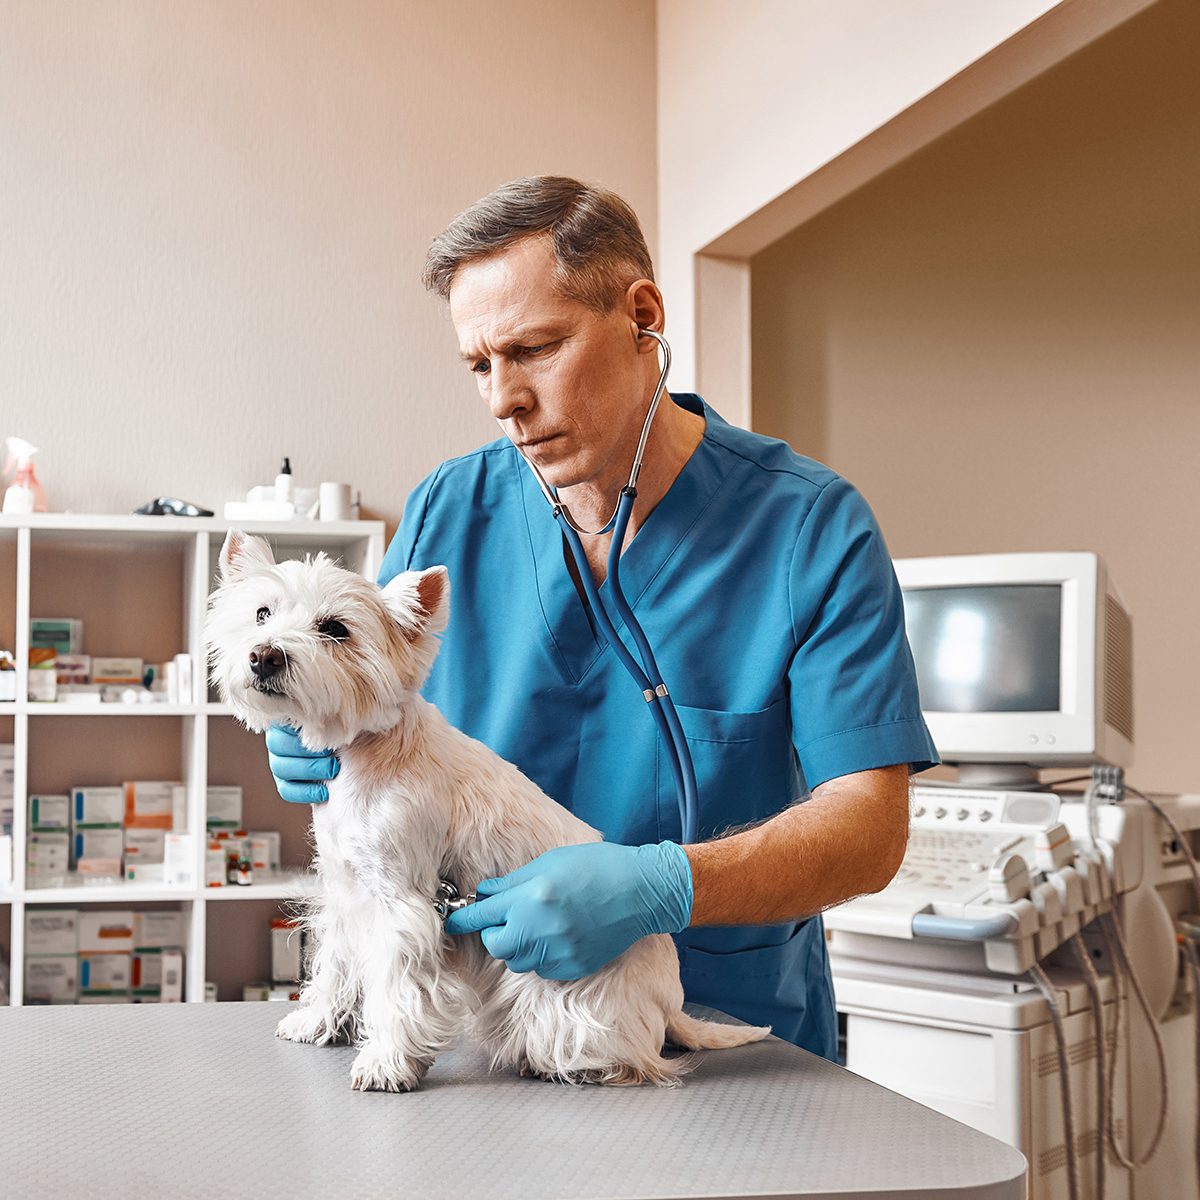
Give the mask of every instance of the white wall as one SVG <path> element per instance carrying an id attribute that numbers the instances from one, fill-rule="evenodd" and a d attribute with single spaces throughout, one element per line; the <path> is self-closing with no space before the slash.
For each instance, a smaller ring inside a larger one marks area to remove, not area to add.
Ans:
<path id="1" fill-rule="evenodd" d="M 274 476 L 281 454 L 290 454 L 297 480 L 353 480 L 373 513 L 396 520 L 407 489 L 440 460 L 494 437 L 494 429 L 458 360 L 449 321 L 418 281 L 426 245 L 456 212 L 500 182 L 525 173 L 565 173 L 603 182 L 629 199 L 655 238 L 655 13 L 651 0 L 563 6 L 552 0 L 424 0 L 291 3 L 286 0 L 6 0 L 0 24 L 0 436 L 17 432 L 45 448 L 40 473 L 53 508 L 121 512 L 156 494 L 181 495 L 213 507 Z"/>
<path id="2" fill-rule="evenodd" d="M 872 502 L 894 556 L 1088 548 L 1102 553 L 1134 618 L 1137 786 L 1172 791 L 1200 791 L 1200 636 L 1197 623 L 1200 415 L 1200 76 L 1195 69 L 1200 10 L 1193 0 L 1162 1 L 829 210 L 753 260 L 755 425 L 845 473 Z"/>
<path id="3" fill-rule="evenodd" d="M 902 133 L 876 140 L 857 173 L 847 167 L 808 208 L 831 201 L 916 147 L 1022 80 L 1149 0 L 1091 0 L 1085 5 L 1053 0 L 1007 0 L 1003 3 L 964 3 L 960 0 L 759 0 L 749 5 L 720 0 L 658 0 L 659 272 L 667 297 L 676 364 L 672 375 L 676 387 L 693 386 L 698 375 L 695 318 L 698 266 L 694 257 L 703 250 L 745 258 L 795 224 L 783 199 L 932 93 L 1055 9 L 1065 10 L 1064 19 L 1043 23 L 990 77 L 981 72 L 955 91 L 954 108 L 930 106 L 921 122 L 909 122 Z M 785 224 L 756 245 L 738 249 L 722 236 L 775 204 Z M 748 421 L 748 397 L 739 397 L 728 416 Z M 726 351 L 705 337 L 705 361 Z M 729 272 L 718 272 L 710 286 L 725 287 Z M 724 340 L 725 326 L 719 324 L 716 342 Z M 720 396 L 707 397 L 721 409 Z"/>

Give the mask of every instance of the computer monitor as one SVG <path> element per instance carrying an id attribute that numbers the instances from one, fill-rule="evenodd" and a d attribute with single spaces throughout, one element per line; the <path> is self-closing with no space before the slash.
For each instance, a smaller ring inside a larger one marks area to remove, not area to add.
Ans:
<path id="1" fill-rule="evenodd" d="M 994 778 L 1034 777 L 1038 768 L 1133 764 L 1132 623 L 1099 555 L 1088 552 L 988 554 L 902 559 L 894 563 L 903 594 L 908 638 L 914 657 L 925 719 L 944 762 L 959 764 L 1024 764 L 1025 771 L 1008 766 Z M 984 782 L 987 771 L 960 767 L 960 775 Z"/>

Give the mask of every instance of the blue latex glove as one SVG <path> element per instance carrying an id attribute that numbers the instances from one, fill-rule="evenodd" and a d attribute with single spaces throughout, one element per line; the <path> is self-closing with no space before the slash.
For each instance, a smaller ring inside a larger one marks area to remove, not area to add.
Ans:
<path id="1" fill-rule="evenodd" d="M 678 844 L 668 842 L 632 847 L 603 842 L 554 848 L 507 876 L 483 881 L 477 887 L 478 902 L 451 913 L 444 926 L 452 935 L 480 931 L 485 949 L 515 972 L 533 971 L 546 979 L 571 980 L 592 974 L 646 934 L 679 932 L 689 924 L 693 898 L 692 872 L 686 854 Z"/>
<path id="2" fill-rule="evenodd" d="M 304 747 L 294 726 L 276 724 L 269 729 L 266 736 L 269 764 L 279 795 L 286 801 L 297 803 L 322 803 L 328 800 L 328 791 L 324 782 L 336 777 L 340 769 L 340 761 L 330 750 L 312 751 Z"/>

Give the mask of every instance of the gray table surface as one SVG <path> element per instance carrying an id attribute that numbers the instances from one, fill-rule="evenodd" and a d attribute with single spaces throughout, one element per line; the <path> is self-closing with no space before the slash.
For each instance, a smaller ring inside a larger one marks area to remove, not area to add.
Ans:
<path id="1" fill-rule="evenodd" d="M 928 1197 L 1021 1200 L 1025 1162 L 1018 1151 L 776 1039 L 740 1049 L 707 1052 L 679 1089 L 570 1087 L 487 1072 L 483 1057 L 469 1044 L 439 1059 L 420 1091 L 405 1095 L 354 1092 L 348 1084 L 353 1048 L 286 1044 L 271 1036 L 285 1004 L 210 1004 L 0 1009 L 0 1192 L 6 1197 L 158 1198 L 223 1196 L 313 1198 L 440 1196 L 513 1200 L 573 1197 L 602 1198 Z"/>

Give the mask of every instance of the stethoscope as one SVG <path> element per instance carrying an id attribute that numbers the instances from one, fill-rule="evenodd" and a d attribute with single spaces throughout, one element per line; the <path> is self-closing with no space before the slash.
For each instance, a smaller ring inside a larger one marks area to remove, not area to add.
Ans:
<path id="1" fill-rule="evenodd" d="M 637 485 L 650 428 L 664 391 L 672 356 L 666 338 L 652 329 L 640 329 L 638 335 L 653 337 L 663 352 L 663 362 L 654 395 L 644 421 L 628 479 L 608 520 L 598 531 L 585 530 L 575 523 L 567 508 L 533 462 L 518 449 L 536 479 L 568 544 L 585 592 L 605 640 L 640 689 L 658 729 L 672 771 L 679 806 L 684 844 L 697 841 L 698 795 L 694 766 L 680 720 L 647 638 L 625 597 L 620 580 L 619 566 L 625 534 L 637 494 Z M 630 652 L 618 634 L 599 593 L 579 535 L 597 536 L 612 530 L 612 540 L 607 561 L 607 580 L 616 612 L 631 634 L 641 661 Z"/>

